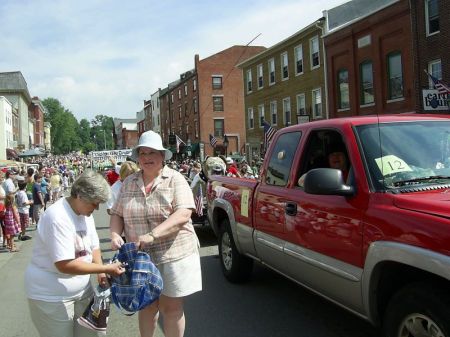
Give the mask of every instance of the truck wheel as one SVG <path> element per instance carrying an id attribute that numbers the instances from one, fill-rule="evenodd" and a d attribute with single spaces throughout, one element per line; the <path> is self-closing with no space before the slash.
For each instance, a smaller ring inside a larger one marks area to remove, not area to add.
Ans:
<path id="1" fill-rule="evenodd" d="M 224 220 L 221 225 L 218 244 L 221 267 L 224 275 L 229 282 L 238 283 L 248 280 L 251 274 L 254 260 L 239 253 L 236 247 L 228 220 Z"/>
<path id="2" fill-rule="evenodd" d="M 392 297 L 385 313 L 383 326 L 384 336 L 389 337 L 450 337 L 450 294 L 448 290 L 443 288 L 424 283 L 417 283 L 405 287 Z"/>

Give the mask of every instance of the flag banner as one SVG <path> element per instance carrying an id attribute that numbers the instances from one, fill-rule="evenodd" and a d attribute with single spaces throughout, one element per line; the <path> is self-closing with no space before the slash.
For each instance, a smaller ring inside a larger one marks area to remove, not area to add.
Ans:
<path id="1" fill-rule="evenodd" d="M 211 146 L 214 147 L 215 147 L 215 146 L 217 142 L 217 138 L 210 134 L 209 137 Z"/>
<path id="2" fill-rule="evenodd" d="M 181 144 L 185 144 L 186 146 L 186 144 L 178 135 L 174 135 L 176 136 L 176 149 L 177 151 L 175 152 L 179 153 L 180 147 Z"/>
<path id="3" fill-rule="evenodd" d="M 266 152 L 269 146 L 270 142 L 274 135 L 276 131 L 276 129 L 274 128 L 265 121 L 263 121 L 264 133 L 264 151 Z"/>
<path id="4" fill-rule="evenodd" d="M 200 183 L 198 187 L 198 192 L 195 198 L 195 200 L 196 212 L 198 216 L 203 216 L 203 200 L 202 187 Z"/>
<path id="5" fill-rule="evenodd" d="M 450 86 L 443 83 L 442 81 L 428 73 L 429 72 L 425 71 L 433 83 L 436 90 L 441 94 L 449 94 L 450 92 Z"/>

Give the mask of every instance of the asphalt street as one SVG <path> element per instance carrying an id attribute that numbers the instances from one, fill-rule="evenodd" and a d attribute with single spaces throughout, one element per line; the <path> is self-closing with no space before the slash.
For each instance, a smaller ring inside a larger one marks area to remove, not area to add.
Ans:
<path id="1" fill-rule="evenodd" d="M 188 297 L 185 302 L 186 328 L 185 337 L 334 337 L 373 337 L 378 336 L 375 329 L 363 320 L 332 304 L 273 272 L 256 264 L 252 279 L 246 284 L 232 284 L 226 281 L 220 269 L 216 240 L 211 230 L 203 227 L 195 227 L 201 243 L 200 251 L 202 268 L 203 291 Z M 13 254 L 0 250 L 0 337 L 38 337 L 37 332 L 31 323 L 23 285 L 24 271 L 31 256 L 33 240 L 17 243 L 21 251 Z M 108 325 L 107 336 L 119 337 L 138 336 L 137 315 L 129 317 L 121 314 L 113 305 Z M 103 253 L 103 257 L 107 259 L 113 256 L 113 252 L 109 249 L 109 218 L 103 205 L 94 215 Z M 163 337 L 160 326 L 154 336 Z M 33 237 L 34 231 L 30 229 L 29 234 Z"/>

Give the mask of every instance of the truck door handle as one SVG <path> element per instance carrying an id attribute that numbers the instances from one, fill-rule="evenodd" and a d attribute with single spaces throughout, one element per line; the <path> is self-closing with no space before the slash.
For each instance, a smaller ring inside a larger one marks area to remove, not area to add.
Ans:
<path id="1" fill-rule="evenodd" d="M 297 203 L 291 202 L 287 202 L 285 205 L 285 212 L 287 215 L 294 216 L 297 214 Z"/>

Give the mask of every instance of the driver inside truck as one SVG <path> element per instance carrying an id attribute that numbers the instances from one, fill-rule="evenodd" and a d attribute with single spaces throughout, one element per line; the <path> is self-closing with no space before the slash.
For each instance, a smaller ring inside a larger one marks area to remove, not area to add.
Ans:
<path id="1" fill-rule="evenodd" d="M 328 155 L 327 156 L 327 167 L 341 170 L 342 172 L 343 181 L 347 182 L 349 174 L 349 167 L 350 167 L 346 149 L 345 144 L 341 140 L 337 140 L 330 144 L 327 150 Z M 298 179 L 298 186 L 303 187 L 305 178 L 307 171 Z"/>

